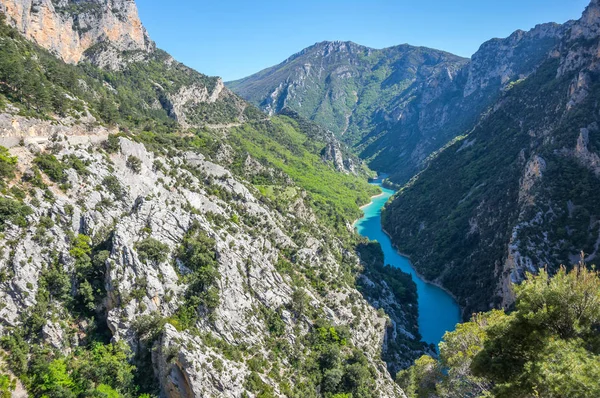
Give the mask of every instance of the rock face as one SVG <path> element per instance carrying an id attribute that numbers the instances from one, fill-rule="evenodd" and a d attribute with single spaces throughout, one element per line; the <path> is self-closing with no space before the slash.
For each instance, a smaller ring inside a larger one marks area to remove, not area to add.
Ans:
<path id="1" fill-rule="evenodd" d="M 214 85 L 210 88 L 203 84 L 195 84 L 181 87 L 177 92 L 167 94 L 169 113 L 180 125 L 186 128 L 204 122 L 193 116 L 201 106 L 210 106 L 220 102 L 231 102 L 236 110 L 238 114 L 242 114 L 247 104 L 244 103 L 229 90 L 225 88 L 221 78 L 217 78 Z M 225 124 L 220 127 L 225 127 L 229 124 Z"/>
<path id="2" fill-rule="evenodd" d="M 349 159 L 344 159 L 344 156 L 342 152 L 340 143 L 336 140 L 332 140 L 326 147 L 323 151 L 322 156 L 325 161 L 331 161 L 334 165 L 337 170 L 343 172 L 354 172 L 355 170 L 353 162 Z"/>
<path id="3" fill-rule="evenodd" d="M 119 62 L 114 62 L 114 57 L 125 51 L 133 51 L 150 52 L 154 46 L 140 20 L 135 2 L 131 0 L 1 0 L 0 10 L 8 16 L 7 20 L 26 37 L 40 45 L 67 62 L 75 64 L 87 59 L 93 59 L 101 66 L 117 66 Z M 91 56 L 87 51 L 101 44 L 105 46 L 100 53 L 112 53 L 113 56 L 100 56 L 98 52 Z"/>
<path id="4" fill-rule="evenodd" d="M 598 76 L 599 71 L 600 9 L 599 1 L 592 1 L 580 20 L 560 25 L 551 24 L 541 25 L 527 33 L 517 32 L 506 40 L 489 42 L 473 57 L 467 86 L 474 95 L 492 83 L 503 92 L 467 135 L 458 139 L 434 157 L 428 168 L 406 186 L 384 213 L 384 226 L 399 247 L 413 258 L 415 266 L 429 279 L 437 280 L 459 297 L 467 316 L 473 312 L 512 304 L 511 284 L 522 281 L 527 272 L 535 272 L 546 265 L 551 268 L 577 263 L 583 250 L 587 262 L 596 262 L 599 254 L 599 229 L 600 208 L 592 193 L 600 189 L 599 125 L 600 119 Z M 500 56 L 503 61 L 485 56 L 487 52 Z M 526 59 L 518 51 L 533 55 Z"/>
<path id="5" fill-rule="evenodd" d="M 68 242 L 74 234 L 93 236 L 95 241 L 106 241 L 110 248 L 104 273 L 106 322 L 115 340 L 124 340 L 134 347 L 140 347 L 135 323 L 150 316 L 173 317 L 182 302 L 186 288 L 183 276 L 187 271 L 172 260 L 150 261 L 140 254 L 139 245 L 142 240 L 152 238 L 165 245 L 169 253 L 175 253 L 187 231 L 195 224 L 215 241 L 218 258 L 218 278 L 219 304 L 210 318 L 199 319 L 197 332 L 180 331 L 168 323 L 154 345 L 153 362 L 164 397 L 238 396 L 247 391 L 247 379 L 255 373 L 248 361 L 252 358 L 272 357 L 269 326 L 264 319 L 264 313 L 280 313 L 286 343 L 295 348 L 306 344 L 302 337 L 312 326 L 308 319 L 290 311 L 296 289 L 290 276 L 279 272 L 277 264 L 285 259 L 283 253 L 293 250 L 299 264 L 335 275 L 341 264 L 325 246 L 337 243 L 310 236 L 299 240 L 292 238 L 289 226 L 298 222 L 314 223 L 314 217 L 290 211 L 282 214 L 266 206 L 254 196 L 252 188 L 237 180 L 228 170 L 197 153 L 172 151 L 167 159 L 126 138 L 119 138 L 117 153 L 108 154 L 102 150 L 106 136 L 84 142 L 75 135 L 64 135 L 60 131 L 50 136 L 25 136 L 9 150 L 19 159 L 19 175 L 31 169 L 33 156 L 51 150 L 58 159 L 79 158 L 88 165 L 85 173 L 68 170 L 68 188 L 60 189 L 49 181 L 52 200 L 39 188 L 27 202 L 33 210 L 27 229 L 9 224 L 0 245 L 11 245 L 11 250 L 1 250 L 0 271 L 12 273 L 10 280 L 2 284 L 0 319 L 3 328 L 20 324 L 19 316 L 36 304 L 39 282 L 47 264 L 59 256 L 61 270 L 72 272 L 74 261 Z M 377 375 L 375 389 L 380 397 L 403 397 L 403 393 L 391 379 L 384 364 L 378 357 L 387 322 L 352 288 L 342 287 L 322 295 L 309 285 L 302 289 L 310 305 L 334 325 L 352 324 L 350 340 L 365 356 Z M 67 352 L 78 344 L 63 338 L 70 327 L 65 323 L 49 321 L 42 333 L 50 345 Z M 279 353 L 278 372 L 296 373 L 295 367 Z M 261 374 L 261 379 L 278 396 L 285 396 L 276 380 Z M 232 357 L 223 353 L 222 346 L 245 347 L 240 356 Z M 49 310 L 52 314 L 64 313 L 60 302 L 54 300 Z M 40 230 L 39 221 L 45 217 L 55 220 L 50 228 Z M 128 165 L 132 156 L 140 160 L 137 172 Z M 226 202 L 209 192 L 226 191 Z M 86 335 L 83 331 L 77 338 L 84 342 Z M 356 264 L 356 255 L 346 252 Z M 113 185 L 106 185 L 110 176 Z"/>

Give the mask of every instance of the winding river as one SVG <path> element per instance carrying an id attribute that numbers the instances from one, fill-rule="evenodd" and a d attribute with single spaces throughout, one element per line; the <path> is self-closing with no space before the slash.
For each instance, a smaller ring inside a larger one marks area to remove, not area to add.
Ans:
<path id="1" fill-rule="evenodd" d="M 388 236 L 381 227 L 381 211 L 387 201 L 396 192 L 381 186 L 381 180 L 377 180 L 372 183 L 381 187 L 383 194 L 372 198 L 372 203 L 363 207 L 364 217 L 358 220 L 355 225 L 359 234 L 380 243 L 384 253 L 386 264 L 400 268 L 403 272 L 411 274 L 417 286 L 419 315 L 419 330 L 425 342 L 437 345 L 441 340 L 445 332 L 454 330 L 456 324 L 460 322 L 460 308 L 452 296 L 442 289 L 421 279 L 407 258 L 399 254 L 394 248 Z"/>

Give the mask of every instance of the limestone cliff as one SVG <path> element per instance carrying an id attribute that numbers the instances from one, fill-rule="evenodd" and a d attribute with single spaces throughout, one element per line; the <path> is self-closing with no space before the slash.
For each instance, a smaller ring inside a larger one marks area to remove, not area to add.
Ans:
<path id="1" fill-rule="evenodd" d="M 14 26 L 26 37 L 55 54 L 66 62 L 75 64 L 89 58 L 87 51 L 101 43 L 109 46 L 103 50 L 114 52 L 114 55 L 124 51 L 136 51 L 147 52 L 152 50 L 154 46 L 140 20 L 135 2 L 131 0 L 87 0 L 83 1 L 67 0 L 1 0 L 0 10 L 6 14 L 10 23 Z M 101 66 L 118 66 L 114 62 L 95 54 L 94 57 Z"/>

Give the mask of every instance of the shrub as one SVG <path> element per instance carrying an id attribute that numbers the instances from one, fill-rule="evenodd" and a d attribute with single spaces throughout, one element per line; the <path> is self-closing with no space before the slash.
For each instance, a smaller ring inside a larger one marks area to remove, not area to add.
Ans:
<path id="1" fill-rule="evenodd" d="M 89 171 L 88 171 L 86 162 L 85 162 L 78 158 L 74 155 L 69 155 L 66 159 L 66 161 L 67 165 L 77 171 L 77 173 L 81 176 L 87 176 L 89 175 Z"/>
<path id="2" fill-rule="evenodd" d="M 14 177 L 14 173 L 16 169 L 17 161 L 17 157 L 11 156 L 7 148 L 0 146 L 0 179 L 11 179 Z"/>
<path id="3" fill-rule="evenodd" d="M 113 175 L 109 175 L 103 179 L 102 184 L 110 193 L 114 195 L 116 199 L 121 200 L 125 197 L 126 193 L 125 189 L 123 188 L 118 179 L 118 178 Z"/>
<path id="4" fill-rule="evenodd" d="M 9 198 L 0 197 L 0 231 L 3 231 L 5 229 L 8 222 L 15 224 L 19 226 L 23 227 L 27 225 L 26 217 L 33 213 L 32 209 L 28 206 L 22 203 Z"/>
<path id="5" fill-rule="evenodd" d="M 12 393 L 15 389 L 16 385 L 16 380 L 12 379 L 9 375 L 1 374 L 0 375 L 0 398 L 10 398 L 12 397 Z"/>
<path id="6" fill-rule="evenodd" d="M 178 250 L 177 256 L 192 272 L 184 276 L 184 282 L 188 283 L 188 288 L 185 294 L 185 301 L 178 311 L 177 315 L 179 322 L 184 328 L 193 325 L 197 318 L 198 307 L 202 306 L 210 312 L 218 306 L 220 300 L 218 287 L 216 283 L 219 277 L 216 244 L 215 240 L 211 238 L 203 231 L 198 223 L 194 223 L 184 237 L 182 244 Z"/>
<path id="7" fill-rule="evenodd" d="M 65 168 L 64 164 L 59 161 L 54 155 L 50 154 L 40 154 L 34 158 L 34 163 L 54 182 L 61 183 L 65 182 L 67 177 L 65 172 Z"/>
<path id="8" fill-rule="evenodd" d="M 164 244 L 157 240 L 153 238 L 147 238 L 137 243 L 135 247 L 141 260 L 145 262 L 150 261 L 155 264 L 159 264 L 167 260 L 169 253 L 169 249 L 168 245 Z"/>
<path id="9" fill-rule="evenodd" d="M 126 165 L 127 167 L 131 169 L 134 173 L 140 173 L 142 168 L 142 162 L 138 157 L 131 155 L 127 158 Z"/>
<path id="10" fill-rule="evenodd" d="M 109 134 L 107 140 L 103 142 L 102 147 L 109 153 L 115 153 L 119 152 L 121 148 L 120 143 L 119 137 L 115 135 L 111 134 Z"/>

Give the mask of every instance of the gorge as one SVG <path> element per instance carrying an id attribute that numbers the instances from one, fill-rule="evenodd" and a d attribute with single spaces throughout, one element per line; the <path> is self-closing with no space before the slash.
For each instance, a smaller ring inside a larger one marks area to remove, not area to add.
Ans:
<path id="1" fill-rule="evenodd" d="M 424 280 L 414 269 L 410 263 L 409 259 L 399 254 L 392 244 L 389 237 L 382 228 L 381 221 L 381 213 L 382 209 L 395 191 L 382 187 L 382 194 L 375 196 L 370 204 L 363 207 L 364 216 L 355 223 L 358 233 L 373 241 L 379 242 L 382 247 L 385 263 L 398 268 L 404 272 L 411 275 L 417 287 L 419 316 L 418 320 L 419 330 L 423 341 L 437 346 L 446 332 L 452 331 L 461 319 L 459 306 L 451 296 L 439 287 L 431 284 Z M 381 186 L 382 178 L 374 181 L 376 185 Z"/>
<path id="2" fill-rule="evenodd" d="M 600 396 L 600 279 L 593 267 L 600 245 L 600 79 L 600 0 L 591 0 L 580 19 L 561 24 L 547 23 L 487 42 L 469 59 L 438 50 L 404 44 L 378 50 L 347 41 L 322 41 L 265 70 L 234 82 L 207 76 L 175 60 L 150 39 L 133 0 L 0 0 L 0 395 L 20 397 L 179 398 L 204 397 L 267 398 L 332 398 L 579 397 Z M 372 180 L 379 170 L 389 172 L 385 179 Z"/>

